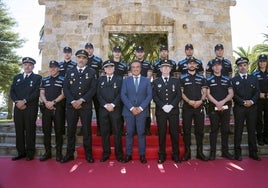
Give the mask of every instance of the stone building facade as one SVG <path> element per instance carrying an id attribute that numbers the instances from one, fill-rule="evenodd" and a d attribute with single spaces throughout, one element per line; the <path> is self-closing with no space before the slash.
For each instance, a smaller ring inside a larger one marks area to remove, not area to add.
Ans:
<path id="1" fill-rule="evenodd" d="M 90 42 L 94 44 L 95 50 L 95 54 L 105 60 L 107 59 L 109 48 L 109 33 L 163 33 L 167 34 L 170 53 L 170 58 L 178 61 L 184 57 L 184 47 L 186 43 L 193 43 L 195 50 L 195 56 L 199 58 L 206 64 L 209 59 L 214 58 L 214 46 L 218 43 L 222 43 L 225 48 L 225 56 L 233 61 L 232 52 L 232 42 L 230 18 L 230 6 L 235 6 L 236 0 L 112 0 L 39 0 L 39 4 L 45 6 L 45 12 L 44 37 L 39 43 L 39 47 L 42 51 L 42 67 L 41 74 L 46 74 L 48 67 L 48 62 L 53 59 L 56 60 L 62 60 L 62 50 L 64 46 L 68 46 L 72 47 L 74 52 L 79 49 L 84 48 L 85 42 Z"/>

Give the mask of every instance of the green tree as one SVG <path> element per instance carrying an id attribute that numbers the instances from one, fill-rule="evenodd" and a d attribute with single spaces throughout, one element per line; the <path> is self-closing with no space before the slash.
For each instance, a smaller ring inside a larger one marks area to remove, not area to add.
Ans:
<path id="1" fill-rule="evenodd" d="M 20 48 L 24 42 L 25 41 L 19 38 L 19 34 L 13 31 L 13 29 L 16 25 L 16 23 L 8 14 L 8 12 L 4 3 L 0 0 L 0 90 L 4 95 L 6 102 L 8 105 L 8 110 L 9 114 L 8 117 L 11 118 L 12 116 L 12 112 L 13 106 L 9 96 L 10 85 L 15 74 L 19 73 L 20 69 L 19 68 L 19 61 L 21 57 L 20 57 L 16 54 L 15 49 Z"/>

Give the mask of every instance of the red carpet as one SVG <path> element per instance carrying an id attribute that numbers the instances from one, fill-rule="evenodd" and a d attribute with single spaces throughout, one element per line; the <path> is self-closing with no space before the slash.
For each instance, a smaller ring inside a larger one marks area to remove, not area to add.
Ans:
<path id="1" fill-rule="evenodd" d="M 212 162 L 204 162 L 197 160 L 192 160 L 178 164 L 174 164 L 170 160 L 162 165 L 158 165 L 155 160 L 149 160 L 147 164 L 143 165 L 139 161 L 135 160 L 126 164 L 119 163 L 115 161 L 109 161 L 104 163 L 96 162 L 92 164 L 88 164 L 82 158 L 65 164 L 60 164 L 53 159 L 45 162 L 41 162 L 37 159 L 30 161 L 21 160 L 17 161 L 11 161 L 11 159 L 3 156 L 0 160 L 1 171 L 0 169 L 0 188 L 13 188 L 17 187 L 24 188 L 45 188 L 49 187 L 54 188 L 70 188 L 74 187 L 85 188 L 101 188 L 108 187 L 112 188 L 116 187 L 133 188 L 147 188 L 151 187 L 156 188 L 173 188 L 180 187 L 211 188 L 209 187 L 226 188 L 241 187 L 246 188 L 250 187 L 267 188 L 268 157 L 263 157 L 261 162 L 255 161 L 245 157 L 241 162 L 219 159 Z"/>

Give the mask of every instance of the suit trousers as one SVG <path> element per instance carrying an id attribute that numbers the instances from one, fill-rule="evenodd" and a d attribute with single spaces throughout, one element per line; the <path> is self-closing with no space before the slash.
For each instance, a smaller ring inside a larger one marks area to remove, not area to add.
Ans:
<path id="1" fill-rule="evenodd" d="M 16 137 L 16 146 L 18 153 L 18 155 L 24 155 L 26 154 L 30 156 L 34 156 L 35 152 L 36 129 L 36 122 L 38 110 L 38 106 L 34 106 L 27 106 L 25 110 L 21 110 L 16 107 L 14 107 L 14 118 Z"/>
<path id="2" fill-rule="evenodd" d="M 136 115 L 138 116 L 125 116 L 126 128 L 126 155 L 132 155 L 133 151 L 133 140 L 135 132 L 135 130 L 136 130 L 138 137 L 138 142 L 139 154 L 141 155 L 145 155 L 146 140 L 145 137 L 145 127 L 146 119 L 147 117 Z"/>
<path id="3" fill-rule="evenodd" d="M 83 144 L 85 152 L 86 157 L 92 157 L 92 138 L 91 123 L 92 113 L 92 109 L 87 108 L 85 109 L 82 108 L 77 110 L 73 108 L 67 108 L 66 114 L 67 122 L 67 154 L 69 155 L 73 155 L 75 151 L 75 143 L 77 124 L 78 120 L 80 116 L 80 118 L 82 126 L 83 140 Z"/>
<path id="4" fill-rule="evenodd" d="M 268 99 L 259 99 L 257 103 L 257 111 L 258 109 L 257 118 L 257 123 L 256 128 L 257 134 L 257 138 L 261 140 L 264 139 L 268 140 Z"/>

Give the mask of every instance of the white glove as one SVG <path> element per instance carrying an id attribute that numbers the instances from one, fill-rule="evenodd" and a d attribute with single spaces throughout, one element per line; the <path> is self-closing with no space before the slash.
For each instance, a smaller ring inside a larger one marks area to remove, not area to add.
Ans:
<path id="1" fill-rule="evenodd" d="M 164 112 L 168 113 L 169 108 L 168 105 L 164 105 L 162 108 Z"/>
<path id="2" fill-rule="evenodd" d="M 168 113 L 173 109 L 173 105 L 168 105 L 167 104 L 168 108 L 166 113 Z"/>

